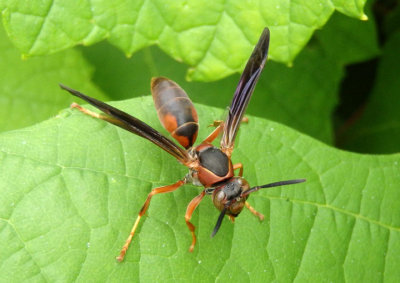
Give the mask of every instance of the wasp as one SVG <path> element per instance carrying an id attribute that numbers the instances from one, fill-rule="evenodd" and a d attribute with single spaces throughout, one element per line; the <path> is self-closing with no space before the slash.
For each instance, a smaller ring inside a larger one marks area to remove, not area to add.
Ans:
<path id="1" fill-rule="evenodd" d="M 151 82 L 151 91 L 160 122 L 163 126 L 182 147 L 178 146 L 175 142 L 140 120 L 118 109 L 61 84 L 61 88 L 82 99 L 102 111 L 104 113 L 95 113 L 75 103 L 70 106 L 90 116 L 101 119 L 142 137 L 152 142 L 176 158 L 179 162 L 188 167 L 189 171 L 185 177 L 173 184 L 152 189 L 142 207 L 127 239 L 121 250 L 117 260 L 122 261 L 127 251 L 141 219 L 147 210 L 154 195 L 175 191 L 186 183 L 204 187 L 201 193 L 191 200 L 187 207 L 185 220 L 192 237 L 192 242 L 189 248 L 190 253 L 194 248 L 196 243 L 195 226 L 190 222 L 193 212 L 206 195 L 210 195 L 215 206 L 221 212 L 211 235 L 216 235 L 226 214 L 232 222 L 246 206 L 253 214 L 263 220 L 264 216 L 253 208 L 247 201 L 249 195 L 261 189 L 304 182 L 306 179 L 298 179 L 276 182 L 264 185 L 252 187 L 243 177 L 243 167 L 242 163 L 232 164 L 231 157 L 234 147 L 234 142 L 245 111 L 259 77 L 263 69 L 267 59 L 270 37 L 269 29 L 265 28 L 244 69 L 235 92 L 225 121 L 214 121 L 215 128 L 208 137 L 197 146 L 193 146 L 197 137 L 199 126 L 197 112 L 191 101 L 183 89 L 171 80 L 163 77 L 153 78 Z M 216 147 L 211 143 L 221 134 L 220 147 Z M 238 176 L 234 175 L 235 170 L 239 170 Z"/>

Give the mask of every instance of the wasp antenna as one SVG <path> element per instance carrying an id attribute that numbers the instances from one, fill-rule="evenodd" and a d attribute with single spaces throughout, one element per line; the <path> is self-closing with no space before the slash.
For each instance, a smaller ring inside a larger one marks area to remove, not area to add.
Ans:
<path id="1" fill-rule="evenodd" d="M 222 223 L 222 221 L 226 211 L 226 207 L 224 207 L 224 208 L 221 212 L 218 218 L 217 222 L 213 231 L 211 235 L 211 237 L 214 237 L 218 231 Z"/>
<path id="2" fill-rule="evenodd" d="M 79 94 L 79 92 L 61 83 L 59 83 L 60 88 L 65 90 L 69 92 L 74 95 L 77 95 L 78 92 Z"/>
<path id="3" fill-rule="evenodd" d="M 254 187 L 244 192 L 241 196 L 241 197 L 245 197 L 250 194 L 261 189 L 266 188 L 281 186 L 288 185 L 305 182 L 307 180 L 305 179 L 293 179 L 295 180 L 290 180 L 282 181 L 271 183 L 265 185 L 259 186 Z"/>
<path id="4" fill-rule="evenodd" d="M 60 83 L 59 84 L 60 88 L 65 90 L 69 92 L 69 93 L 82 99 L 90 103 L 94 99 L 89 97 L 88 97 L 80 92 Z"/>

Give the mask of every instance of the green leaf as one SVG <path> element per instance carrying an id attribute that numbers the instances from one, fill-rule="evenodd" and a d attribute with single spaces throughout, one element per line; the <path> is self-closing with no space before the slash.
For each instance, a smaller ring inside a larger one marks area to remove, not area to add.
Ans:
<path id="1" fill-rule="evenodd" d="M 38 57 L 27 60 L 22 60 L 18 51 L 11 43 L 7 37 L 2 27 L 0 27 L 0 52 L 1 56 L 0 65 L 0 131 L 15 129 L 31 125 L 55 115 L 60 109 L 72 102 L 72 98 L 67 96 L 53 95 L 59 90 L 58 83 L 62 82 L 66 84 L 77 85 L 82 86 L 83 90 L 91 93 L 98 98 L 105 98 L 89 81 L 92 71 L 90 67 L 77 50 L 70 50 L 46 57 Z"/>
<path id="2" fill-rule="evenodd" d="M 193 216 L 198 242 L 193 253 L 187 251 L 192 239 L 183 218 L 188 204 L 201 190 L 188 184 L 172 193 L 155 196 L 123 263 L 117 263 L 114 259 L 125 240 L 139 210 L 151 188 L 172 183 L 184 176 L 187 170 L 170 156 L 147 141 L 99 120 L 88 117 L 75 110 L 67 110 L 57 117 L 29 128 L 0 134 L 0 272 L 3 281 L 151 281 L 225 281 L 238 278 L 244 281 L 344 281 L 395 281 L 400 275 L 398 267 L 400 248 L 400 194 L 399 155 L 373 156 L 355 154 L 334 149 L 281 125 L 260 118 L 250 117 L 250 123 L 241 126 L 233 157 L 233 162 L 242 162 L 246 179 L 253 185 L 295 178 L 307 178 L 307 183 L 259 191 L 249 198 L 250 204 L 267 217 L 261 224 L 248 210 L 243 211 L 234 224 L 225 219 L 218 234 L 211 240 L 210 235 L 219 214 L 207 197 L 199 206 Z M 114 104 L 160 129 L 150 96 Z M 221 110 L 196 104 L 202 125 L 206 125 L 221 114 Z M 202 126 L 199 141 L 211 130 Z"/>
<path id="3" fill-rule="evenodd" d="M 306 47 L 296 59 L 292 68 L 287 68 L 281 64 L 269 62 L 265 69 L 249 107 L 249 113 L 255 114 L 285 124 L 324 142 L 329 144 L 333 144 L 333 133 L 331 117 L 337 102 L 337 95 L 340 81 L 343 75 L 343 68 L 331 57 L 325 55 L 321 47 L 317 46 Z"/>
<path id="4" fill-rule="evenodd" d="M 386 153 L 400 152 L 400 146 L 399 142 L 400 138 L 400 99 L 400 82 L 397 77 L 400 72 L 400 32 L 395 32 L 389 39 L 384 47 L 382 57 L 379 66 L 375 85 L 367 106 L 364 111 L 360 120 L 352 127 L 348 131 L 343 140 L 343 147 L 347 149 L 359 152 Z"/>
<path id="5" fill-rule="evenodd" d="M 350 1 L 342 0 L 332 0 L 333 3 L 337 10 L 344 14 L 345 14 L 352 17 L 358 17 L 363 20 L 367 20 L 368 18 L 363 12 L 363 8 L 366 2 L 367 1 L 361 0 Z"/>
<path id="6" fill-rule="evenodd" d="M 144 47 L 155 44 L 176 60 L 183 61 L 193 67 L 188 73 L 188 78 L 196 80 L 216 80 L 242 70 L 247 59 L 263 28 L 267 25 L 271 30 L 272 37 L 270 51 L 271 58 L 279 62 L 291 63 L 310 38 L 315 30 L 322 27 L 336 9 L 341 12 L 356 18 L 365 19 L 362 9 L 366 0 L 350 1 L 337 0 L 329 2 L 320 0 L 311 1 L 307 0 L 282 2 L 277 0 L 263 1 L 211 1 L 197 0 L 188 2 L 171 0 L 135 1 L 115 1 L 111 2 L 101 1 L 74 1 L 70 2 L 27 0 L 23 1 L 1 0 L 0 5 L 2 9 L 3 22 L 10 37 L 16 46 L 27 56 L 52 53 L 79 44 L 89 45 L 106 39 L 129 55 Z"/>
<path id="7" fill-rule="evenodd" d="M 398 31 L 396 30 L 400 30 L 400 5 L 396 5 L 393 9 L 389 11 L 389 12 L 384 19 L 383 26 L 383 30 L 386 36 L 390 36 L 392 33 Z"/>
<path id="8" fill-rule="evenodd" d="M 353 64 L 359 62 L 369 60 L 379 55 L 379 50 L 375 18 L 370 9 L 372 2 L 371 0 L 367 6 L 368 21 L 361 21 L 347 17 L 342 14 L 335 13 L 324 27 L 322 30 L 316 32 L 316 36 L 319 41 L 328 55 L 335 59 L 339 63 L 343 65 Z"/>

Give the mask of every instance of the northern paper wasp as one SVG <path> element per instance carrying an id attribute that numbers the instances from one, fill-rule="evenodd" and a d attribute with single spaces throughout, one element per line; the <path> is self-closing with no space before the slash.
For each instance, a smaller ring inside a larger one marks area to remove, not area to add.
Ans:
<path id="1" fill-rule="evenodd" d="M 242 163 L 232 164 L 231 159 L 236 135 L 255 86 L 267 60 L 270 36 L 269 28 L 265 28 L 247 63 L 233 97 L 226 120 L 215 123 L 216 128 L 208 137 L 197 146 L 193 146 L 196 140 L 199 126 L 197 113 L 191 101 L 183 89 L 174 82 L 164 77 L 153 78 L 151 82 L 151 91 L 160 121 L 164 127 L 182 147 L 177 144 L 140 120 L 122 111 L 61 84 L 61 88 L 82 99 L 104 112 L 99 114 L 86 109 L 75 103 L 70 106 L 90 116 L 104 120 L 142 137 L 152 142 L 173 156 L 181 163 L 189 168 L 189 173 L 182 179 L 173 184 L 156 188 L 150 192 L 117 259 L 122 262 L 140 221 L 148 208 L 152 197 L 157 194 L 171 192 L 188 183 L 204 187 L 201 193 L 189 203 L 185 216 L 186 223 L 192 235 L 192 242 L 188 251 L 193 251 L 196 242 L 195 227 L 190 221 L 194 211 L 205 195 L 211 195 L 214 205 L 220 212 L 218 219 L 211 236 L 215 236 L 220 227 L 225 214 L 233 221 L 245 207 L 262 220 L 264 216 L 253 208 L 247 201 L 248 195 L 260 189 L 304 182 L 306 179 L 299 179 L 276 182 L 260 186 L 251 187 L 243 177 L 243 167 Z M 212 145 L 212 141 L 222 134 L 219 148 Z M 239 169 L 238 177 L 234 175 L 234 170 Z"/>

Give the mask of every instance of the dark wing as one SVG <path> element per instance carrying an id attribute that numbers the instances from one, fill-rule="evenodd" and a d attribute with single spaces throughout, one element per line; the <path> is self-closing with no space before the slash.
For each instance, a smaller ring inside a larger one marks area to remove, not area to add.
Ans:
<path id="1" fill-rule="evenodd" d="M 262 33 L 258 42 L 254 49 L 252 54 L 248 61 L 240 79 L 230 106 L 228 116 L 224 124 L 223 135 L 221 141 L 221 148 L 229 149 L 233 149 L 235 138 L 245 111 L 254 89 L 260 75 L 264 67 L 267 58 L 270 36 L 269 28 L 265 28 Z"/>
<path id="2" fill-rule="evenodd" d="M 140 120 L 118 109 L 98 100 L 85 95 L 64 85 L 60 84 L 61 88 L 68 91 L 73 95 L 79 97 L 102 111 L 112 117 L 111 119 L 105 119 L 106 121 L 147 139 L 155 144 L 172 155 L 176 158 L 183 163 L 186 163 L 189 159 L 186 151 L 181 148 L 175 143 L 151 127 Z"/>

